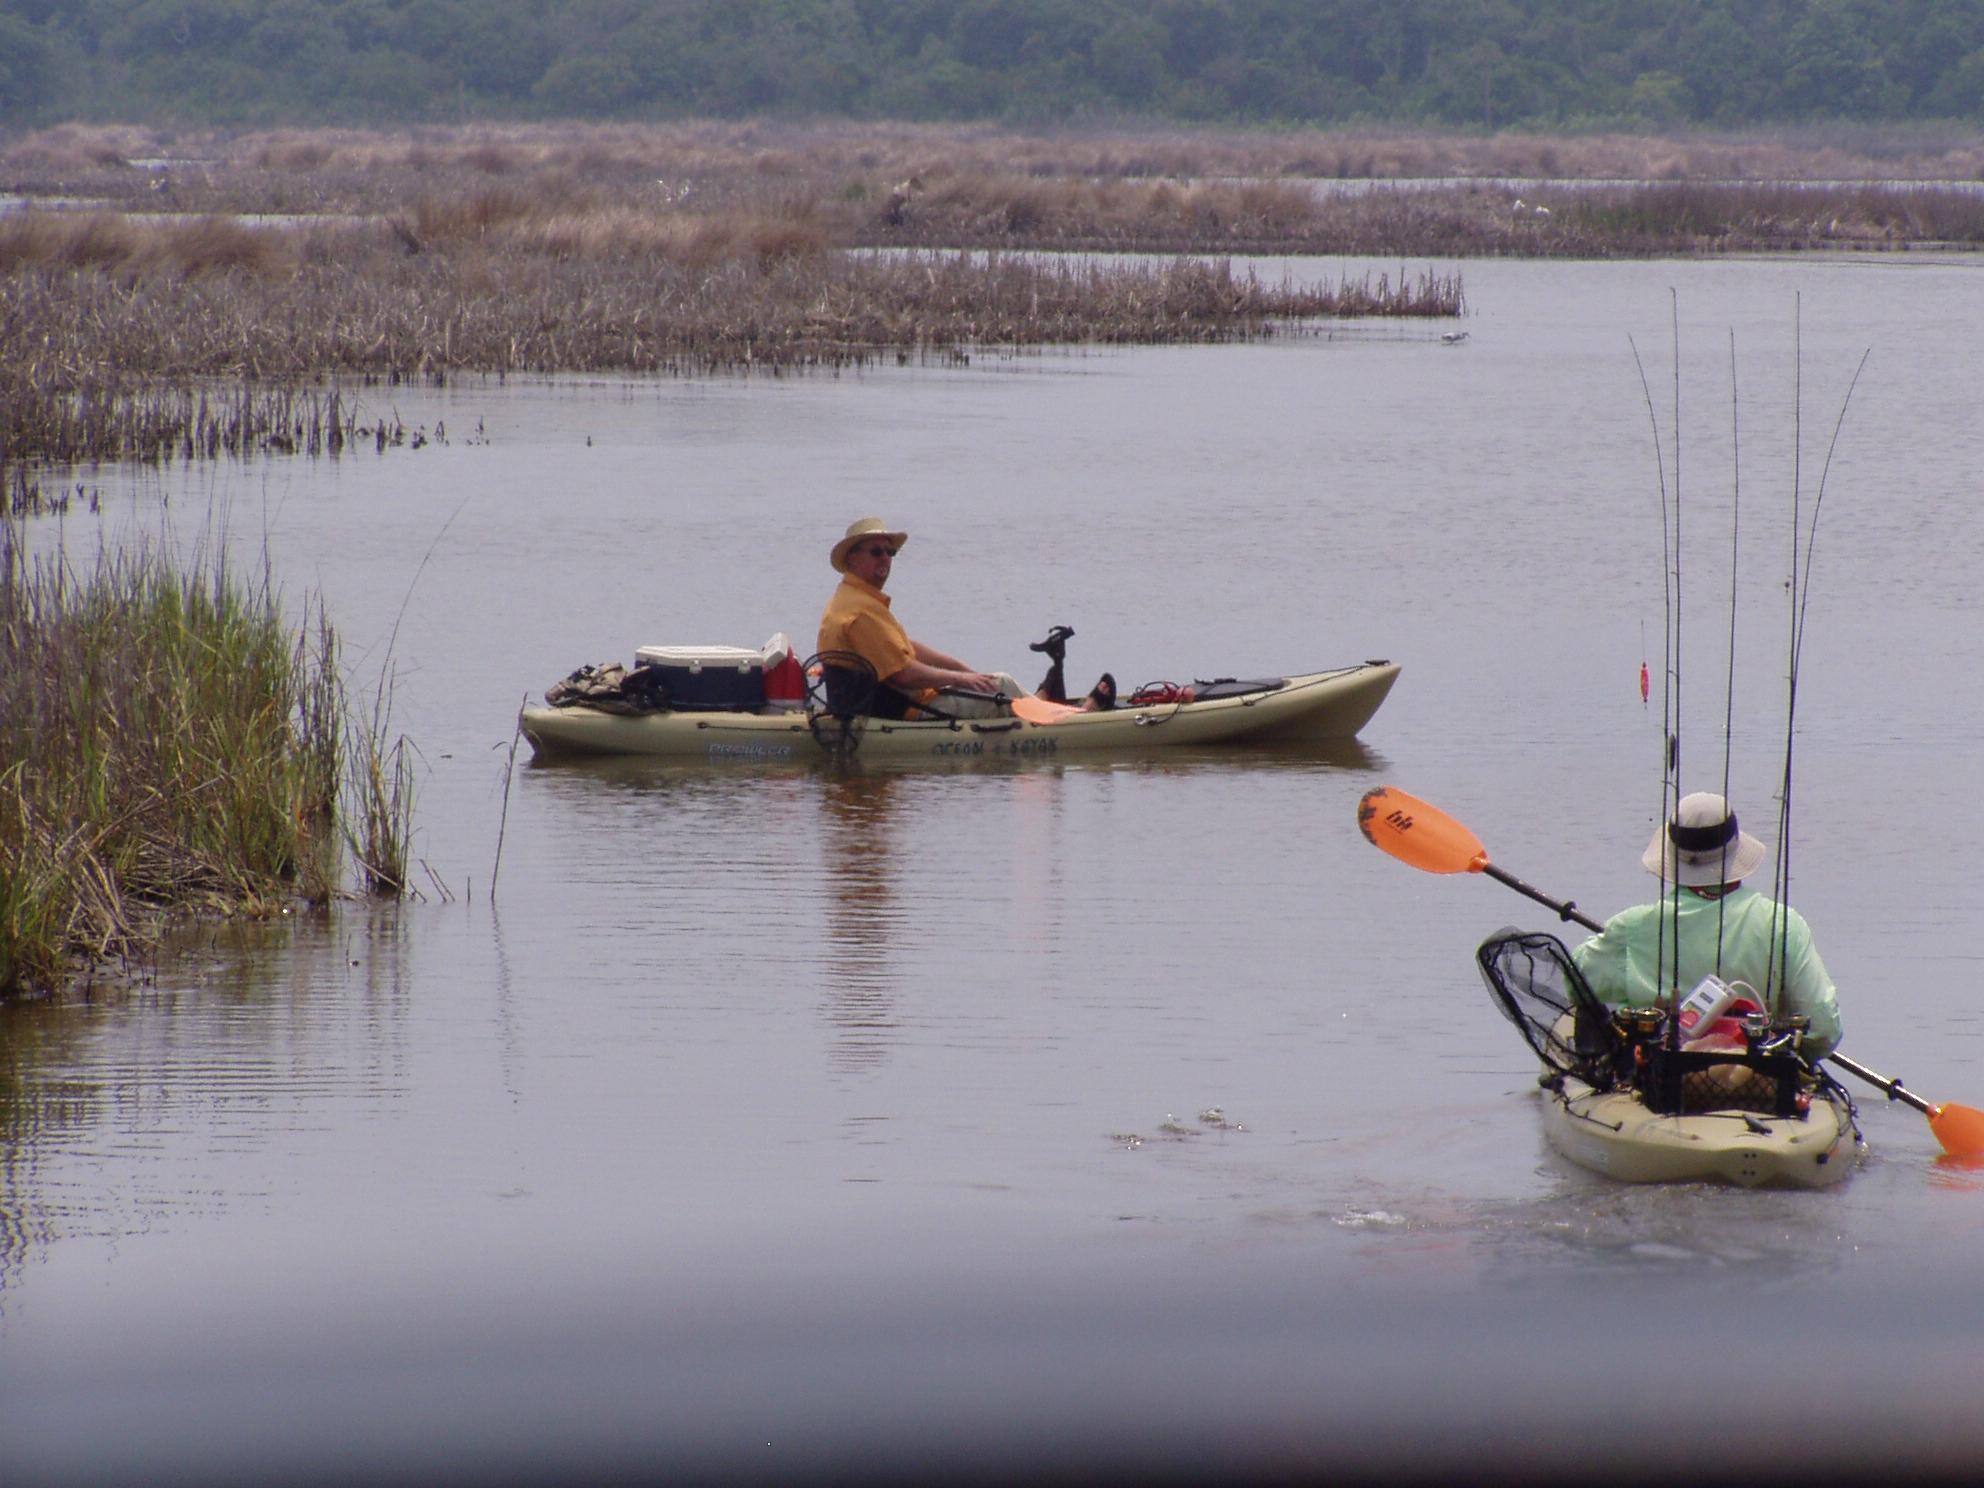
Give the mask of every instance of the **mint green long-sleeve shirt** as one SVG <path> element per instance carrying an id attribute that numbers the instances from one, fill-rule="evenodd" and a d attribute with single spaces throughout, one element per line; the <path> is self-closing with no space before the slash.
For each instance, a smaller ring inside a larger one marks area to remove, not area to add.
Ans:
<path id="1" fill-rule="evenodd" d="M 1737 888 L 1720 900 L 1704 899 L 1684 889 L 1670 899 L 1628 908 L 1609 918 L 1603 931 L 1572 950 L 1573 958 L 1597 995 L 1611 1004 L 1646 1005 L 1676 986 L 1684 993 L 1704 976 L 1715 972 L 1726 982 L 1743 981 L 1767 994 L 1766 972 L 1772 969 L 1780 991 L 1772 1010 L 1780 1014 L 1803 1014 L 1812 1020 L 1805 1053 L 1817 1059 L 1835 1047 L 1843 1034 L 1835 988 L 1815 949 L 1807 922 L 1795 910 L 1781 909 L 1772 899 L 1748 888 Z M 1665 950 L 1665 990 L 1656 984 L 1656 967 L 1660 960 L 1659 934 L 1664 911 L 1675 913 L 1678 930 L 1669 928 Z M 1784 942 L 1774 961 L 1771 955 L 1774 911 Z M 1718 933 L 1721 945 L 1720 970 L 1717 961 Z"/>

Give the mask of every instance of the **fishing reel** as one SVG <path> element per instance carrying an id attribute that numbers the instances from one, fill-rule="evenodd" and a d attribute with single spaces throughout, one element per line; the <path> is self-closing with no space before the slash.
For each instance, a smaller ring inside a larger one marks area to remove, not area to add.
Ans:
<path id="1" fill-rule="evenodd" d="M 1811 1025 L 1809 1015 L 1793 1014 L 1774 1018 L 1763 1012 L 1743 1013 L 1733 1019 L 1741 1029 L 1746 1052 L 1764 1056 L 1800 1055 Z M 1666 1004 L 1616 1006 L 1612 1011 L 1612 1027 L 1620 1039 L 1631 1045 L 1660 1044 L 1665 1040 L 1672 1014 Z"/>
<path id="2" fill-rule="evenodd" d="M 1810 1017 L 1801 1014 L 1791 1015 L 1774 1020 L 1763 1014 L 1748 1015 L 1742 1020 L 1746 1041 L 1750 1052 L 1761 1055 L 1788 1054 L 1802 1056 L 1802 1049 L 1811 1024 Z"/>
<path id="3" fill-rule="evenodd" d="M 1630 1043 L 1637 1044 L 1658 1038 L 1665 1026 L 1667 1018 L 1666 1010 L 1657 1006 L 1621 1006 L 1613 1010 L 1613 1025 L 1620 1037 Z"/>
<path id="4" fill-rule="evenodd" d="M 1730 1019 L 1740 1030 L 1740 1041 L 1726 1038 L 1694 1040 L 1686 1037 L 1669 1006 L 1656 1005 L 1615 1008 L 1612 1026 L 1630 1053 L 1626 1076 L 1651 1111 L 1672 1116 L 1712 1110 L 1734 1110 L 1758 1116 L 1797 1117 L 1809 1111 L 1812 1068 L 1801 1051 L 1811 1020 L 1802 1014 L 1772 1019 L 1766 1012 L 1746 1013 Z"/>

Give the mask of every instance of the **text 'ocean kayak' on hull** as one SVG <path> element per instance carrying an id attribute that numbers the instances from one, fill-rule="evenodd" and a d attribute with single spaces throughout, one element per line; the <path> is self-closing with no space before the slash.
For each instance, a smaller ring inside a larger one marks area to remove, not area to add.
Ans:
<path id="1" fill-rule="evenodd" d="M 1349 739 L 1369 721 L 1394 685 L 1400 667 L 1381 661 L 1287 677 L 1268 690 L 1236 696 L 1076 713 L 1039 723 L 1015 717 L 965 720 L 889 720 L 861 717 L 844 726 L 836 719 L 790 705 L 750 711 L 701 711 L 670 709 L 631 714 L 578 706 L 524 708 L 518 724 L 539 760 L 618 755 L 650 756 L 720 765 L 851 757 L 896 762 L 944 762 L 1143 754 L 1159 748 Z"/>

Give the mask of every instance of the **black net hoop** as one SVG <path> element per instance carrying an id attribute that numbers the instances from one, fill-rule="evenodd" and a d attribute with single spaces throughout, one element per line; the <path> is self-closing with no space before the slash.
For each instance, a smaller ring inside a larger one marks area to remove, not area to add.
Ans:
<path id="1" fill-rule="evenodd" d="M 1610 1012 L 1591 990 L 1562 942 L 1548 933 L 1519 931 L 1511 926 L 1486 939 L 1476 952 L 1477 963 L 1495 1004 L 1515 1026 L 1545 1066 L 1557 1074 L 1570 1074 L 1603 1089 L 1615 1083 L 1623 1043 L 1613 1025 Z"/>

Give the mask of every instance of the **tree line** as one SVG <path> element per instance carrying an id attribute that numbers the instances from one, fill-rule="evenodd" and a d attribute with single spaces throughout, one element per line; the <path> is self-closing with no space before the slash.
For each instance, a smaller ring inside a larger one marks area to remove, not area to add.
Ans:
<path id="1" fill-rule="evenodd" d="M 1194 123 L 1408 123 L 1469 128 L 1726 127 L 1823 121 L 1984 120 L 1984 0 L 1038 0 L 0 0 L 0 123 L 21 126 L 76 118 L 164 124 L 372 123 L 556 117 L 653 119 L 760 114 L 1018 122 L 1149 119 Z"/>

